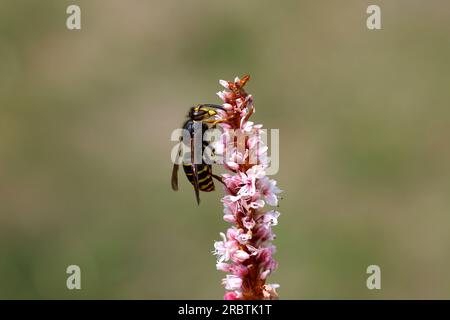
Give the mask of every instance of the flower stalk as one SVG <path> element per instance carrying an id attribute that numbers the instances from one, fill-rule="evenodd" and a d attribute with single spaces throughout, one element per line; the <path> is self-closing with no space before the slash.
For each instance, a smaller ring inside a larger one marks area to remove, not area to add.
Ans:
<path id="1" fill-rule="evenodd" d="M 217 257 L 217 269 L 228 273 L 222 282 L 226 290 L 224 300 L 249 300 L 278 299 L 277 284 L 266 284 L 266 279 L 277 267 L 277 262 L 272 258 L 276 247 L 271 243 L 275 236 L 271 228 L 278 224 L 279 211 L 265 209 L 266 205 L 271 206 L 278 206 L 278 194 L 282 191 L 276 186 L 276 181 L 268 178 L 265 171 L 269 165 L 267 154 L 267 147 L 263 140 L 263 127 L 248 120 L 255 111 L 253 104 L 253 97 L 243 89 L 250 77 L 245 75 L 242 79 L 236 78 L 233 82 L 220 80 L 220 84 L 226 89 L 217 93 L 223 102 L 223 107 L 216 122 L 223 128 L 220 141 L 215 144 L 215 152 L 222 157 L 224 167 L 228 172 L 222 175 L 225 194 L 222 200 L 224 208 L 224 220 L 232 224 L 225 233 L 221 233 L 222 240 L 214 243 L 214 253 Z"/>

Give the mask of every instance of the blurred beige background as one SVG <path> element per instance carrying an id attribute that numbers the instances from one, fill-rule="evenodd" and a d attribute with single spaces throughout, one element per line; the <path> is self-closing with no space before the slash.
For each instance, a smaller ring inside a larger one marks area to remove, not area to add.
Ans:
<path id="1" fill-rule="evenodd" d="M 446 1 L 260 1 L 147 1 L 141 0 L 43 1 L 1 0 L 0 5 L 0 298 L 222 299 L 223 291 L 220 281 L 224 274 L 215 270 L 213 242 L 228 225 L 222 221 L 221 191 L 202 195 L 203 203 L 197 208 L 191 186 L 181 178 L 181 192 L 175 193 L 170 190 L 170 132 L 181 124 L 190 105 L 200 102 L 217 103 L 218 80 L 249 73 L 252 77 L 247 89 L 254 95 L 257 112 L 252 119 L 268 128 L 279 128 L 281 137 L 281 167 L 276 179 L 283 190 L 280 223 L 276 228 L 279 268 L 269 281 L 281 283 L 281 299 L 368 299 L 450 298 L 450 109 L 450 3 Z M 382 291 L 369 291 L 366 287 L 366 267 L 372 263 L 382 266 Z M 365 24 L 367 5 L 378 4 L 382 10 L 382 31 L 368 31 Z M 82 268 L 82 291 L 66 290 L 66 266 L 76 264 Z M 78 4 L 82 11 L 82 31 L 66 30 L 67 5 Z"/>

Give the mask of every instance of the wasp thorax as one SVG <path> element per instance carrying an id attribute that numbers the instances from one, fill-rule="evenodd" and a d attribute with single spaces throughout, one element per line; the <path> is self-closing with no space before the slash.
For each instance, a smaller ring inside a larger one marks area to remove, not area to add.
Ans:
<path id="1" fill-rule="evenodd" d="M 213 108 L 201 105 L 194 107 L 192 107 L 189 113 L 189 118 L 193 120 L 198 121 L 204 120 L 210 117 L 217 115 L 217 113 Z"/>

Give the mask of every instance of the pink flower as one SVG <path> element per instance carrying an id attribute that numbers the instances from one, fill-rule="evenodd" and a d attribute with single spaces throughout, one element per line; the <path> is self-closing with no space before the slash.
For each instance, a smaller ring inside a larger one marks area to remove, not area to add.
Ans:
<path id="1" fill-rule="evenodd" d="M 254 219 L 249 217 L 246 217 L 242 219 L 242 223 L 245 228 L 249 230 L 252 230 L 256 223 Z"/>
<path id="2" fill-rule="evenodd" d="M 231 223 L 235 223 L 236 221 L 236 213 L 238 210 L 238 205 L 237 201 L 233 201 L 226 199 L 228 200 L 222 200 L 224 207 L 223 213 L 224 213 L 223 219 L 227 222 Z"/>
<path id="3" fill-rule="evenodd" d="M 258 209 L 264 207 L 265 202 L 263 200 L 259 199 L 259 193 L 257 196 L 251 197 L 247 197 L 247 201 L 243 205 L 247 212 L 253 209 Z"/>
<path id="4" fill-rule="evenodd" d="M 278 223 L 278 218 L 280 214 L 278 211 L 277 211 L 272 210 L 265 213 L 263 219 L 264 223 L 268 224 L 271 226 L 276 226 Z"/>
<path id="5" fill-rule="evenodd" d="M 225 208 L 224 211 L 227 210 L 223 217 L 224 221 L 231 223 L 235 223 L 236 222 L 236 218 L 235 217 L 228 208 Z"/>
<path id="6" fill-rule="evenodd" d="M 278 299 L 278 295 L 276 291 L 277 288 L 279 288 L 279 285 L 277 284 L 266 284 L 268 285 L 264 285 L 263 294 L 264 294 L 264 298 L 268 300 Z"/>
<path id="7" fill-rule="evenodd" d="M 260 189 L 263 195 L 265 200 L 269 205 L 273 206 L 277 206 L 278 204 L 278 199 L 277 194 L 281 193 L 282 191 L 276 186 L 276 182 L 277 181 L 269 179 L 266 175 L 266 177 L 264 177 L 258 181 L 259 185 L 259 189 Z"/>
<path id="8" fill-rule="evenodd" d="M 249 258 L 250 256 L 246 251 L 242 250 L 236 250 L 233 255 L 232 259 L 236 262 L 243 262 Z"/>
<path id="9" fill-rule="evenodd" d="M 260 278 L 263 280 L 265 280 L 269 274 L 270 274 L 271 270 L 267 270 L 263 271 L 260 275 Z"/>
<path id="10" fill-rule="evenodd" d="M 229 89 L 229 86 L 228 81 L 224 80 L 219 80 L 220 86 L 221 84 L 224 88 Z"/>
<path id="11" fill-rule="evenodd" d="M 227 263 L 221 262 L 217 262 L 216 265 L 216 269 L 222 271 L 226 272 L 230 272 L 231 268 L 231 265 Z"/>
<path id="12" fill-rule="evenodd" d="M 239 299 L 238 295 L 234 292 L 226 292 L 224 296 L 224 300 L 237 300 Z"/>
<path id="13" fill-rule="evenodd" d="M 221 200 L 228 205 L 231 205 L 237 206 L 239 205 L 235 203 L 238 202 L 241 198 L 241 196 L 240 195 L 236 196 L 231 195 L 227 195 Z"/>
<path id="14" fill-rule="evenodd" d="M 228 261 L 238 248 L 237 243 L 235 240 L 227 241 L 225 236 L 222 232 L 220 235 L 222 236 L 223 240 L 224 241 L 216 241 L 214 245 L 215 251 L 214 249 L 213 253 L 218 256 L 218 262 Z"/>
<path id="15" fill-rule="evenodd" d="M 230 194 L 235 195 L 238 193 L 243 182 L 241 176 L 239 175 L 235 175 L 224 174 L 222 177 L 225 185 L 230 193 Z"/>
<path id="16" fill-rule="evenodd" d="M 237 241 L 241 244 L 247 244 L 247 243 L 252 237 L 252 233 L 250 230 L 246 233 L 243 233 L 238 235 L 236 238 Z"/>
<path id="17" fill-rule="evenodd" d="M 248 269 L 245 265 L 241 264 L 235 264 L 231 266 L 229 272 L 230 272 L 235 275 L 241 278 L 245 277 L 248 273 Z"/>
<path id="18" fill-rule="evenodd" d="M 256 165 L 248 169 L 246 173 L 242 173 L 242 172 L 239 173 L 241 177 L 241 187 L 239 191 L 237 192 L 242 196 L 253 196 L 256 192 L 256 180 L 261 178 L 264 177 L 265 173 L 262 167 L 257 165 Z"/>
<path id="19" fill-rule="evenodd" d="M 262 139 L 262 126 L 249 121 L 249 117 L 254 113 L 253 99 L 243 88 L 250 77 L 245 76 L 241 79 L 235 78 L 234 82 L 221 80 L 220 83 L 226 90 L 217 93 L 223 102 L 223 109 L 218 115 L 223 132 L 222 137 L 216 145 L 216 153 L 222 155 L 224 168 L 231 172 L 222 175 L 225 194 L 222 199 L 223 207 L 223 219 L 234 225 L 227 230 L 226 235 L 221 233 L 222 241 L 215 241 L 213 253 L 217 256 L 216 268 L 228 273 L 222 283 L 228 291 L 223 298 L 229 300 L 246 299 L 278 299 L 277 284 L 265 284 L 266 279 L 277 267 L 277 262 L 272 258 L 276 248 L 270 243 L 275 237 L 272 231 L 272 227 L 278 224 L 279 211 L 270 210 L 266 212 L 263 207 L 267 204 L 273 206 L 278 205 L 278 195 L 281 191 L 276 185 L 276 181 L 267 178 L 265 170 L 268 166 L 267 148 Z"/>
<path id="20" fill-rule="evenodd" d="M 226 275 L 226 278 L 222 280 L 222 282 L 227 290 L 236 290 L 241 289 L 242 281 L 243 280 L 239 277 L 235 275 Z"/>

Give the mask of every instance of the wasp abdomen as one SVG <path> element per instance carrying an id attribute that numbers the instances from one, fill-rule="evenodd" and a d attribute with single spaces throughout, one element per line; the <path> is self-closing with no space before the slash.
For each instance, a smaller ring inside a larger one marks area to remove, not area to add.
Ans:
<path id="1" fill-rule="evenodd" d="M 210 192 L 215 190 L 212 174 L 212 170 L 211 165 L 201 164 L 196 165 L 198 180 L 198 185 L 200 190 L 206 192 Z M 186 175 L 191 184 L 195 186 L 195 179 L 192 168 L 192 165 L 188 164 L 183 164 L 183 168 Z"/>

